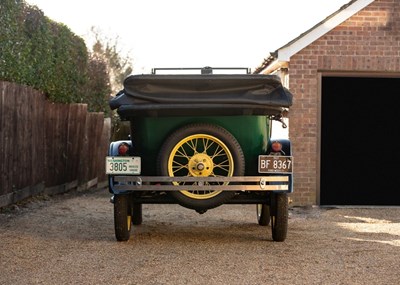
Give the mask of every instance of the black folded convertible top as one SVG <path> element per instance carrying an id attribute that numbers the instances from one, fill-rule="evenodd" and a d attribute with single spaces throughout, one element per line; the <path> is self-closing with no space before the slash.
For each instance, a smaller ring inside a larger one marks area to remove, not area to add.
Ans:
<path id="1" fill-rule="evenodd" d="M 155 116 L 186 116 L 233 115 L 279 115 L 292 105 L 292 94 L 282 86 L 279 77 L 271 75 L 233 74 L 220 74 L 194 75 L 180 74 L 168 75 L 151 74 L 147 75 L 131 75 L 124 80 L 124 88 L 110 102 L 111 109 L 117 109 L 118 114 L 122 117 Z"/>

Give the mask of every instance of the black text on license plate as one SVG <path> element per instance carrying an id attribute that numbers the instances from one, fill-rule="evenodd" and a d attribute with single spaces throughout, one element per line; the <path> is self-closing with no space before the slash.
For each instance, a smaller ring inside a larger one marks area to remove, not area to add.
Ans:
<path id="1" fill-rule="evenodd" d="M 275 156 L 261 155 L 259 156 L 258 165 L 258 172 L 261 173 L 291 173 L 292 171 L 292 157 L 290 156 Z"/>
<path id="2" fill-rule="evenodd" d="M 139 157 L 117 157 L 119 156 L 111 157 L 107 156 L 106 159 L 106 174 L 119 174 L 132 175 L 136 175 L 140 174 L 141 170 L 141 158 Z"/>

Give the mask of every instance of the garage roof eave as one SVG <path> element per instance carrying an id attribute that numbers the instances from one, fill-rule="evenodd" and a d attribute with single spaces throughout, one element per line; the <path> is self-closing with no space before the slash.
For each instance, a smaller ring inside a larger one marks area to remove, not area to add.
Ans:
<path id="1" fill-rule="evenodd" d="M 264 74 L 271 74 L 276 71 L 282 68 L 287 68 L 288 66 L 288 61 L 282 61 L 278 59 L 275 59 L 270 65 L 266 66 L 267 67 L 262 70 L 263 75 Z"/>
<path id="2" fill-rule="evenodd" d="M 352 0 L 344 5 L 337 11 L 332 14 L 319 23 L 296 38 L 277 50 L 278 55 L 278 59 L 282 61 L 290 61 L 290 57 L 298 52 L 313 42 L 333 29 L 370 4 L 376 0 Z"/>
<path id="3" fill-rule="evenodd" d="M 311 28 L 300 35 L 271 54 L 270 58 L 266 61 L 263 62 L 265 63 L 256 70 L 260 73 L 265 73 L 265 69 L 266 70 L 272 69 L 268 66 L 275 64 L 276 60 L 279 62 L 289 62 L 292 55 L 296 54 L 298 52 L 309 45 L 313 42 L 333 29 L 370 4 L 376 0 L 352 0 L 344 5 L 337 11 L 332 14 Z M 274 60 L 271 60 L 271 57 L 274 57 Z"/>

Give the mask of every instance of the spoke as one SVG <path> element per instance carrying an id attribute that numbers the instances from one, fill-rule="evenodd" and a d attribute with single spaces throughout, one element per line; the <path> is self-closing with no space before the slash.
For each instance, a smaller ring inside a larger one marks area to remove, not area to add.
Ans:
<path id="1" fill-rule="evenodd" d="M 181 167 L 186 167 L 187 169 L 188 165 L 187 163 L 184 164 L 179 162 L 175 160 L 172 162 L 172 167 L 175 168 L 179 167 L 183 168 Z"/>
<path id="2" fill-rule="evenodd" d="M 179 186 L 180 185 L 187 185 L 186 182 L 180 182 Z M 187 177 L 192 177 L 192 175 L 190 175 L 189 171 L 186 176 Z M 190 185 L 194 185 L 192 184 L 187 184 Z"/>
<path id="3" fill-rule="evenodd" d="M 228 182 L 216 182 L 217 185 L 227 185 L 230 183 Z M 216 175 L 215 173 L 211 173 L 213 174 L 209 176 L 218 177 L 226 177 L 228 176 L 222 175 Z"/>
<path id="4" fill-rule="evenodd" d="M 228 170 L 230 167 L 230 165 L 228 164 L 217 164 L 219 165 L 214 165 L 214 168 L 218 168 L 228 171 Z"/>
<path id="5" fill-rule="evenodd" d="M 215 150 L 214 154 L 212 155 L 212 159 L 214 159 L 216 157 L 226 155 L 225 151 L 224 150 L 221 146 L 218 145 L 218 146 Z"/>
<path id="6" fill-rule="evenodd" d="M 176 152 L 174 156 L 176 157 L 180 157 L 187 158 L 189 161 L 189 154 L 188 156 L 184 148 L 182 147 L 180 147 Z"/>
<path id="7" fill-rule="evenodd" d="M 223 175 L 218 175 L 213 172 L 213 173 L 210 174 L 210 176 L 215 177 L 227 177 Z M 222 185 L 225 183 L 223 182 L 215 182 L 214 186 L 215 185 Z"/>
<path id="8" fill-rule="evenodd" d="M 203 137 L 203 141 L 204 149 L 203 153 L 207 153 L 207 151 L 214 143 L 215 145 L 215 142 L 211 140 L 207 139 L 204 139 Z"/>
<path id="9" fill-rule="evenodd" d="M 185 143 L 194 151 L 194 155 L 195 154 L 197 153 L 197 149 L 198 139 L 194 139 L 192 140 L 191 140 Z"/>
<path id="10" fill-rule="evenodd" d="M 176 161 L 173 161 L 172 170 L 173 168 L 173 173 L 175 173 L 183 169 L 188 169 L 188 164 L 182 164 Z"/>
<path id="11" fill-rule="evenodd" d="M 182 151 L 179 149 L 178 149 L 175 154 L 174 156 L 177 157 L 181 157 L 188 158 L 188 156 L 183 148 Z"/>
<path id="12" fill-rule="evenodd" d="M 226 159 L 222 161 L 217 164 L 216 165 L 216 166 L 225 165 L 229 167 L 230 164 L 228 159 L 226 157 Z"/>
<path id="13" fill-rule="evenodd" d="M 172 162 L 172 176 L 192 176 L 189 168 L 189 164 L 193 158 L 193 163 L 197 163 L 200 160 L 204 160 L 207 164 L 211 163 L 214 165 L 209 165 L 210 168 L 207 172 L 207 176 L 219 177 L 227 177 L 232 166 L 230 163 L 229 152 L 226 148 L 211 136 L 205 135 L 194 135 L 189 138 L 182 140 L 180 146 L 178 147 L 173 155 Z M 204 198 L 213 197 L 221 191 L 213 190 L 200 190 L 204 187 L 195 187 L 199 189 L 183 191 L 192 194 L 184 194 L 189 196 L 193 194 L 193 199 L 199 199 L 202 195 Z M 230 184 L 227 182 L 215 182 L 205 181 L 203 185 L 209 187 L 225 184 Z M 185 185 L 193 185 L 198 186 L 199 182 L 174 182 L 174 184 Z M 216 169 L 216 173 L 212 172 L 212 168 Z M 202 176 L 199 172 L 198 176 Z"/>
<path id="14" fill-rule="evenodd" d="M 230 161 L 226 160 L 218 164 L 216 164 L 215 163 L 214 168 L 218 168 L 227 172 L 229 172 L 230 166 L 229 162 Z M 228 164 L 223 164 L 226 163 Z"/>

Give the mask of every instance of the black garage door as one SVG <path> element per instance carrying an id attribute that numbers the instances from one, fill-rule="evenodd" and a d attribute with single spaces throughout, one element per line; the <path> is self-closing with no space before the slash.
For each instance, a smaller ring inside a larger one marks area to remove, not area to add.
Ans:
<path id="1" fill-rule="evenodd" d="M 398 102 L 400 98 L 400 78 L 361 78 L 339 77 L 323 77 L 322 82 L 321 162 L 320 193 L 320 205 L 400 205 L 400 146 L 399 142 L 400 130 L 400 106 Z"/>

